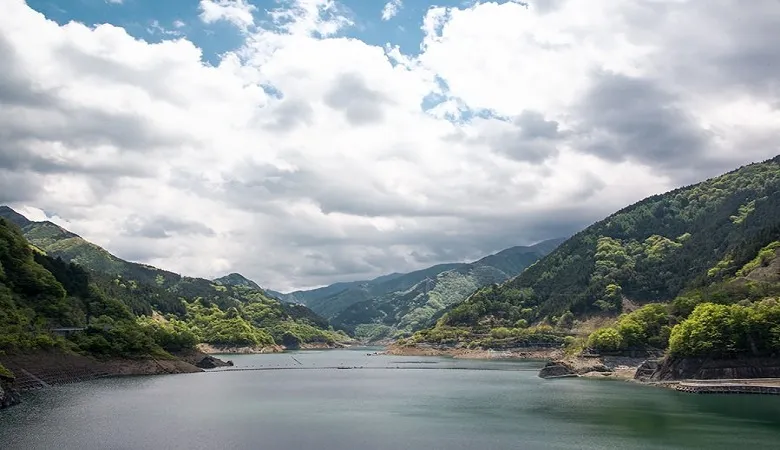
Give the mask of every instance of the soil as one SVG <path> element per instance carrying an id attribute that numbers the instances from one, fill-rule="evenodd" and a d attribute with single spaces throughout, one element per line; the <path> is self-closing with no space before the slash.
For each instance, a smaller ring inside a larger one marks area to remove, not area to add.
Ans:
<path id="1" fill-rule="evenodd" d="M 387 354 L 405 356 L 449 356 L 454 358 L 471 359 L 529 359 L 540 360 L 557 359 L 563 357 L 563 353 L 561 349 L 541 348 L 537 349 L 529 348 L 502 350 L 500 351 L 492 350 L 457 348 L 441 348 L 414 346 L 406 346 L 390 345 L 387 350 Z"/>
<path id="2" fill-rule="evenodd" d="M 278 345 L 262 347 L 250 346 L 245 346 L 241 347 L 235 346 L 224 346 L 208 344 L 198 344 L 197 349 L 199 351 L 206 354 L 256 354 L 279 353 L 284 351 L 284 347 Z"/>
<path id="3" fill-rule="evenodd" d="M 60 384 L 69 383 L 109 376 L 145 375 L 190 373 L 203 372 L 201 369 L 185 361 L 177 359 L 159 359 L 150 357 L 133 359 L 123 358 L 98 359 L 59 350 L 39 351 L 23 354 L 0 355 L 0 363 L 13 372 L 16 378 L 13 385 L 20 391 Z"/>

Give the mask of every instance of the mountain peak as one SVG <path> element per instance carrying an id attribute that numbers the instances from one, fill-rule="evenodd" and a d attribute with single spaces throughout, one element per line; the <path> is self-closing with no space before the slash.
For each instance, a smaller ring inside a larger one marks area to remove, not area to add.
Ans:
<path id="1" fill-rule="evenodd" d="M 214 279 L 213 281 L 219 284 L 229 286 L 243 286 L 248 287 L 259 290 L 263 289 L 255 282 L 249 279 L 238 273 L 234 272 L 219 278 Z"/>
<path id="2" fill-rule="evenodd" d="M 5 205 L 0 205 L 0 218 L 4 218 L 15 224 L 20 227 L 23 227 L 32 222 L 21 214 L 17 212 L 13 209 Z"/>

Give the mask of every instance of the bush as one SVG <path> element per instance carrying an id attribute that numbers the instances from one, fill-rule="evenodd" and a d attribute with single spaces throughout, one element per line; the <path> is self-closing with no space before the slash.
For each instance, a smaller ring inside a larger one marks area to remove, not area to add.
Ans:
<path id="1" fill-rule="evenodd" d="M 746 306 L 737 304 L 725 305 L 706 303 L 699 305 L 687 319 L 673 328 L 671 332 L 669 347 L 670 353 L 677 356 L 696 356 L 729 357 L 744 355 L 760 356 L 769 355 L 780 351 L 780 303 L 774 299 L 766 299 Z"/>
<path id="2" fill-rule="evenodd" d="M 588 342 L 589 346 L 599 351 L 611 352 L 621 350 L 623 343 L 621 334 L 614 328 L 606 327 L 608 328 L 601 328 L 590 335 Z"/>

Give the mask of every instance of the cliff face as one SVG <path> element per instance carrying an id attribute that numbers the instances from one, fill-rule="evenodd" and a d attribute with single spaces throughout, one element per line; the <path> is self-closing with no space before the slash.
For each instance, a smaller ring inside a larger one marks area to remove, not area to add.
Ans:
<path id="1" fill-rule="evenodd" d="M 20 398 L 19 394 L 12 386 L 13 379 L 4 376 L 0 376 L 0 409 L 2 409 L 16 404 L 20 402 Z"/>
<path id="2" fill-rule="evenodd" d="M 652 375 L 649 381 L 667 381 L 689 379 L 740 379 L 763 378 L 775 378 L 780 377 L 780 357 L 765 357 L 760 358 L 715 359 L 705 358 L 666 358 Z"/>

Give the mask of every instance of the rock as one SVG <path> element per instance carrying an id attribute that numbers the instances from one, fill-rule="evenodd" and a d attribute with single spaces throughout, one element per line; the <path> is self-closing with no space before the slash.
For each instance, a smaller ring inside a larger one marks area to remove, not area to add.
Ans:
<path id="1" fill-rule="evenodd" d="M 614 372 L 606 371 L 591 371 L 580 375 L 583 377 L 594 378 L 610 377 L 614 377 Z"/>
<path id="2" fill-rule="evenodd" d="M 552 362 L 548 362 L 540 371 L 538 376 L 542 378 L 550 378 L 572 376 L 578 376 L 572 366 L 564 362 L 560 361 L 554 361 Z"/>
<path id="3" fill-rule="evenodd" d="M 226 362 L 219 359 L 210 355 L 206 355 L 208 356 L 203 357 L 200 361 L 195 364 L 197 367 L 204 369 L 211 369 L 219 367 L 233 366 L 233 361 L 228 361 Z"/>
<path id="4" fill-rule="evenodd" d="M 577 373 L 581 374 L 593 372 L 599 372 L 603 373 L 612 372 L 608 367 L 601 363 L 597 363 L 583 367 L 577 369 Z"/>
<path id="5" fill-rule="evenodd" d="M 780 357 L 745 357 L 729 359 L 703 358 L 681 358 L 667 357 L 659 363 L 658 367 L 652 374 L 649 381 L 667 381 L 689 379 L 740 379 L 763 378 L 780 378 Z"/>
<path id="6" fill-rule="evenodd" d="M 5 377 L 0 377 L 0 409 L 6 408 L 14 405 L 20 403 L 21 400 L 20 395 L 12 386 L 13 379 L 9 379 Z"/>

